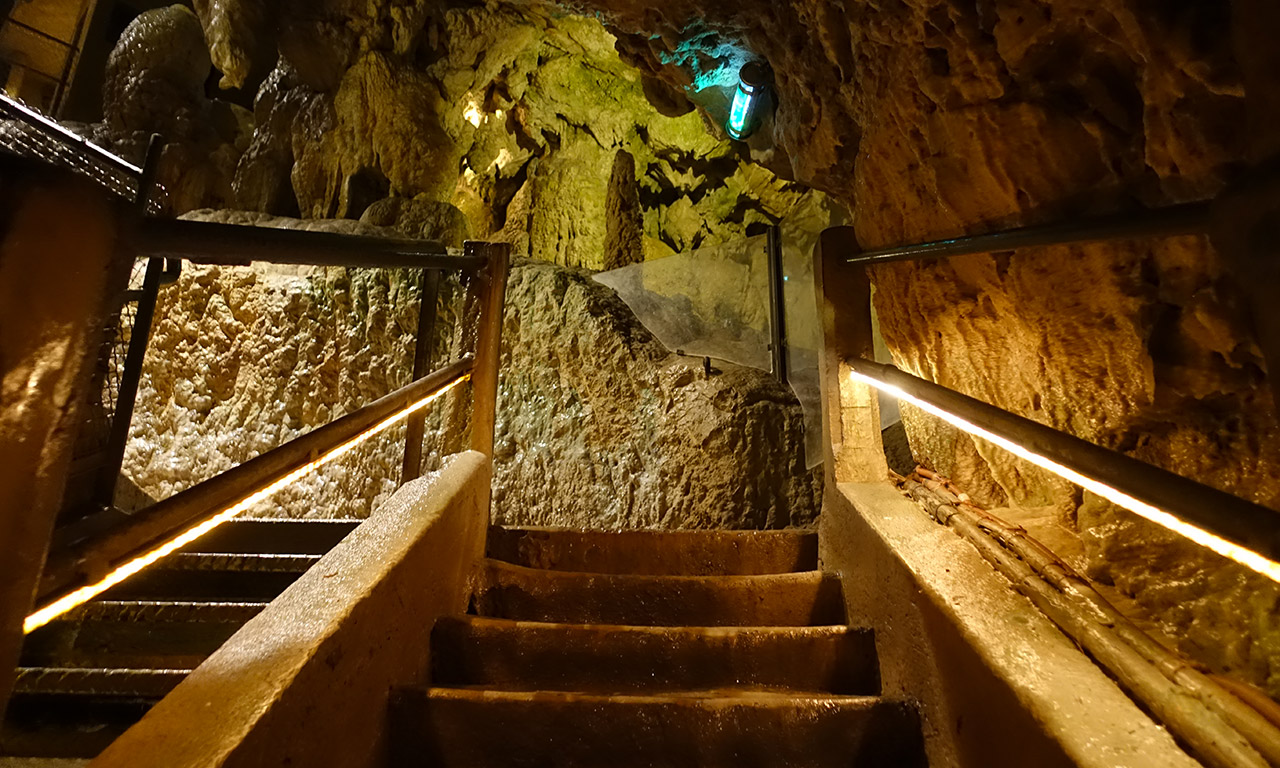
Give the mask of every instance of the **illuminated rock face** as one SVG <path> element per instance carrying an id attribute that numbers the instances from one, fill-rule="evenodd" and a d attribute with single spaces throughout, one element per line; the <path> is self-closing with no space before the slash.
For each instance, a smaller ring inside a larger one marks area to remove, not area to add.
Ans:
<path id="1" fill-rule="evenodd" d="M 986 4 L 920 2 L 835 4 L 806 0 L 777 4 L 676 1 L 655 12 L 627 0 L 591 2 L 626 33 L 626 51 L 675 85 L 699 74 L 692 55 L 728 38 L 770 60 L 781 96 L 775 136 L 790 153 L 796 177 L 852 205 L 859 239 L 866 246 L 896 244 L 1144 204 L 1156 205 L 1208 196 L 1220 190 L 1232 165 L 1248 160 L 1242 79 L 1227 4 L 1192 4 L 1158 11 L 1128 0 L 1087 3 L 1041 0 Z M 900 366 L 964 392 L 1263 504 L 1280 507 L 1280 429 L 1265 386 L 1264 364 L 1241 314 L 1239 297 L 1219 257 L 1202 238 L 1055 248 L 877 268 L 876 306 L 885 340 Z M 1271 584 L 1006 456 L 908 410 L 907 425 L 916 455 L 989 504 L 1049 507 L 1084 539 L 1087 570 L 1131 593 L 1191 655 L 1280 692 L 1280 590 Z M 694 21 L 721 36 L 700 42 L 687 35 Z"/>
<path id="2" fill-rule="evenodd" d="M 605 58 L 594 22 L 552 17 L 531 8 L 434 10 L 426 5 L 311 3 L 281 3 L 276 43 L 288 65 L 270 77 L 259 98 L 255 139 L 236 175 L 241 204 L 272 211 L 295 203 L 305 215 L 356 215 L 379 194 L 455 203 L 478 235 L 496 231 L 534 259 L 597 267 L 604 235 L 607 181 L 616 148 L 636 157 L 647 256 L 735 236 L 761 212 L 781 216 L 798 190 L 733 156 L 696 125 L 683 86 L 721 84 L 748 53 L 770 61 L 780 102 L 772 131 L 779 148 L 769 163 L 853 208 L 860 241 L 873 246 L 1207 196 L 1221 189 L 1228 168 L 1247 160 L 1243 86 L 1228 13 L 1245 2 L 1152 6 L 1139 0 L 857 3 L 678 0 L 657 5 L 629 0 L 590 0 L 577 5 L 607 22 L 627 63 L 631 77 L 597 77 Z M 877 307 L 885 340 L 900 366 L 970 394 L 1267 505 L 1280 507 L 1280 427 L 1265 388 L 1264 368 L 1221 260 L 1202 238 L 1046 249 L 876 269 Z M 1107 505 L 907 410 L 914 453 L 989 504 L 1049 507 L 1084 539 L 1087 569 L 1136 596 L 1189 653 L 1280 692 L 1280 594 L 1274 586 L 1177 541 Z M 270 25 L 246 23 L 255 4 L 240 0 L 203 15 L 218 65 L 227 74 L 251 71 Z M 655 126 L 691 137 L 697 163 L 671 159 Z M 754 202 L 738 222 L 728 215 L 743 192 Z M 392 62 L 417 61 L 410 73 Z"/>
<path id="3" fill-rule="evenodd" d="M 817 514 L 819 476 L 804 467 L 802 415 L 793 395 L 763 372 L 721 364 L 709 378 L 699 361 L 672 355 L 649 335 L 620 300 L 580 271 L 530 263 L 513 269 L 507 296 L 494 480 L 496 520 L 504 523 L 604 528 L 758 528 L 808 524 Z M 417 317 L 416 276 L 407 271 L 256 267 L 188 267 L 177 285 L 163 290 L 124 472 L 152 497 L 163 498 L 315 428 L 408 382 Z M 303 478 L 251 514 L 299 517 L 364 517 L 399 486 L 404 428 L 393 428 L 343 460 Z M 427 469 L 440 463 L 442 407 L 433 407 L 428 420 Z M 294 222 L 306 228 L 376 235 L 377 230 L 350 222 Z M 435 359 L 444 359 L 455 304 L 443 303 Z M 216 214 L 216 220 L 247 221 L 262 217 Z"/>

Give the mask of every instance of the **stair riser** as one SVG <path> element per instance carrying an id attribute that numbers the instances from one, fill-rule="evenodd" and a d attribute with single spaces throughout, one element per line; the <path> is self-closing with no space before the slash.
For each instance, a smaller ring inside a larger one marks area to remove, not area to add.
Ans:
<path id="1" fill-rule="evenodd" d="M 684 766 L 707 768 L 754 766 L 790 766 L 796 768 L 917 768 L 923 765 L 917 720 L 905 707 L 869 698 L 853 704 L 798 700 L 785 705 L 757 706 L 724 700 L 654 701 L 627 703 L 599 699 L 570 703 L 541 699 L 515 702 L 480 698 L 437 700 L 424 691 L 405 691 L 393 700 L 393 741 L 397 746 L 392 765 L 402 768 L 413 766 L 466 766 L 470 768 L 575 767 Z"/>
<path id="2" fill-rule="evenodd" d="M 481 615 L 530 621 L 661 626 L 804 626 L 846 623 L 839 581 L 813 572 L 806 574 L 696 578 L 676 578 L 559 573 L 494 564 L 491 560 L 484 583 L 477 595 L 477 610 Z"/>
<path id="3" fill-rule="evenodd" d="M 142 600 L 196 601 L 202 600 L 233 601 L 271 601 L 301 576 L 301 571 L 285 572 L 255 571 L 223 571 L 177 570 L 158 566 L 142 572 L 105 592 L 102 599 L 123 601 Z"/>
<path id="4" fill-rule="evenodd" d="M 518 624 L 500 628 L 457 619 L 439 621 L 432 636 L 433 681 L 436 686 L 485 686 L 509 690 L 538 690 L 614 692 L 674 690 L 706 690 L 727 687 L 790 689 L 800 691 L 871 695 L 880 692 L 873 634 L 850 630 L 694 630 L 681 628 L 638 630 L 608 627 Z"/>
<path id="5" fill-rule="evenodd" d="M 522 566 L 553 570 L 618 574 L 693 575 L 769 574 L 812 570 L 817 568 L 817 535 L 809 532 L 775 531 L 734 532 L 730 531 L 668 531 L 586 532 L 537 529 L 511 529 L 495 527 L 490 532 L 487 546 L 489 557 Z"/>
<path id="6" fill-rule="evenodd" d="M 337 521 L 257 520 L 231 520 L 183 549 L 188 552 L 325 554 L 358 526 L 358 521 Z"/>
<path id="7" fill-rule="evenodd" d="M 242 625 L 237 623 L 85 622 L 81 624 L 68 623 L 52 625 L 29 637 L 23 648 L 22 661 L 23 666 L 77 667 L 189 668 L 197 665 L 226 641 Z"/>

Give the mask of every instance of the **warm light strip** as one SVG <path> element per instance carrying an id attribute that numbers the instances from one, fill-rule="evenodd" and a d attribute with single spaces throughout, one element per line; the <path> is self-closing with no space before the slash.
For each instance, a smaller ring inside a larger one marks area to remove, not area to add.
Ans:
<path id="1" fill-rule="evenodd" d="M 471 374 L 465 374 L 440 390 L 417 401 L 303 466 L 153 549 L 113 570 L 99 582 L 79 589 L 38 610 L 25 619 L 23 629 L 25 635 L 100 594 L 206 534 L 306 474 L 344 455 L 366 441 L 407 418 L 469 378 Z"/>
<path id="2" fill-rule="evenodd" d="M 914 405 L 970 434 L 999 446 L 1020 457 L 1139 515 L 1144 518 L 1261 574 L 1280 583 L 1280 564 L 1253 551 L 1193 525 L 1169 513 L 1067 467 L 910 394 L 896 386 L 855 371 L 850 372 L 854 379 Z"/>

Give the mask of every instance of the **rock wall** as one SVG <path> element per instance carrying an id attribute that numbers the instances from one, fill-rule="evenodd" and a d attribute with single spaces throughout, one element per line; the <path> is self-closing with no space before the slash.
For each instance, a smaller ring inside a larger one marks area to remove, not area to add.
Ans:
<path id="1" fill-rule="evenodd" d="M 606 21 L 635 76 L 603 76 L 594 21 L 563 19 L 539 4 L 441 9 L 423 4 L 309 4 L 307 14 L 283 1 L 269 20 L 250 0 L 231 0 L 202 15 L 220 69 L 236 80 L 274 46 L 284 63 L 262 89 L 252 156 L 262 157 L 261 189 L 290 191 L 304 214 L 354 216 L 381 194 L 456 201 L 478 232 L 499 231 L 537 259 L 595 267 L 603 236 L 608 173 L 618 147 L 636 157 L 648 256 L 717 236 L 705 206 L 727 209 L 734 234 L 768 205 L 750 205 L 738 220 L 734 201 L 779 183 L 774 175 L 722 150 L 704 131 L 688 144 L 662 139 L 691 122 L 690 98 L 716 131 L 737 64 L 749 56 L 767 59 L 775 74 L 778 109 L 771 122 L 774 146 L 753 158 L 852 207 L 860 242 L 874 246 L 1206 197 L 1276 142 L 1266 108 L 1280 103 L 1273 65 L 1277 14 L 1261 1 L 1153 3 L 1142 0 L 882 0 L 845 4 L 814 0 L 676 0 L 658 6 L 627 0 L 577 0 L 573 8 Z M 1037 249 L 875 269 L 876 304 L 887 346 L 902 367 L 975 396 L 1272 507 L 1280 507 L 1280 431 L 1259 348 L 1243 309 L 1242 280 L 1202 238 Z M 1191 655 L 1280 693 L 1280 588 L 907 410 L 904 415 L 916 457 L 949 474 L 986 503 L 1051 507 L 1085 539 L 1091 572 L 1135 595 Z M 655 105 L 651 121 L 625 111 L 637 93 Z M 460 184 L 449 169 L 466 160 Z"/>
<path id="2" fill-rule="evenodd" d="M 811 523 L 818 513 L 820 474 L 805 469 L 803 417 L 793 394 L 764 372 L 719 362 L 708 377 L 700 360 L 673 355 L 645 330 L 611 290 L 590 280 L 587 274 L 531 263 L 514 270 L 507 295 L 499 421 L 496 448 L 495 511 L 500 521 L 590 527 L 774 528 Z"/>
<path id="3" fill-rule="evenodd" d="M 506 523 L 595 527 L 779 527 L 809 524 L 817 515 L 819 476 L 804 467 L 802 415 L 793 395 L 761 371 L 724 365 L 707 377 L 700 362 L 672 355 L 650 336 L 621 301 L 583 272 L 533 263 L 513 269 L 507 295 L 495 462 L 495 520 Z M 418 311 L 417 275 L 413 271 L 255 267 L 187 267 L 177 285 L 163 289 L 124 472 L 151 497 L 163 498 L 308 431 L 407 383 Z M 364 517 L 398 486 L 405 430 L 398 426 L 263 503 L 253 514 L 298 517 Z M 449 405 L 441 400 L 429 413 L 424 466 L 434 469 L 457 440 L 442 433 Z M 290 222 L 218 212 L 201 218 L 370 234 L 378 231 L 352 222 Z M 446 360 L 457 303 L 442 296 L 434 359 Z"/>
<path id="4" fill-rule="evenodd" d="M 457 246 L 470 237 L 509 241 L 519 256 L 571 267 L 611 267 L 704 245 L 733 241 L 781 220 L 816 231 L 838 214 L 825 197 L 756 166 L 688 103 L 660 111 L 648 101 L 645 75 L 621 60 L 612 35 L 594 18 L 495 4 L 439 10 L 371 7 L 369 27 L 319 8 L 290 18 L 275 41 L 282 55 L 274 67 L 239 57 L 263 48 L 253 33 L 260 11 L 227 4 L 195 4 L 210 51 L 230 87 L 261 82 L 251 117 L 205 95 L 196 76 L 207 69 L 195 16 L 180 6 L 145 13 L 130 27 L 115 54 L 101 135 L 135 159 L 149 130 L 170 138 L 170 210 L 237 205 L 256 214 L 201 214 L 204 219 L 365 232 L 380 227 Z M 667 369 L 681 368 L 596 286 L 549 272 L 521 284 L 542 303 L 515 327 L 522 380 L 503 394 L 508 444 L 522 459 L 496 471 L 505 519 L 585 525 L 745 526 L 801 524 L 815 515 L 812 474 L 804 470 L 795 401 L 758 373 L 734 369 L 700 383 Z M 125 470 L 148 495 L 164 497 L 300 434 L 406 381 L 417 298 L 413 279 L 394 272 L 255 268 L 189 269 L 163 299 Z M 318 474 L 276 502 L 282 515 L 360 516 L 393 488 L 399 469 L 399 429 L 368 445 L 353 461 Z M 564 371 L 557 337 L 600 317 L 542 319 L 549 294 L 613 319 L 577 332 L 578 368 Z M 629 360 L 639 383 L 626 390 L 618 372 L 603 374 L 585 364 L 595 355 Z M 235 136 L 191 132 L 223 112 L 241 119 Z M 637 388 L 652 390 L 652 403 L 628 411 Z M 429 439 L 428 463 L 439 459 L 439 434 Z M 542 386 L 550 381 L 569 398 L 548 398 Z M 619 387 L 619 394 L 601 390 L 600 375 Z M 181 162 L 204 151 L 215 162 Z M 314 225 L 269 218 L 299 215 Z M 179 104 L 176 118 L 158 105 Z M 565 425 L 573 407 L 582 419 Z M 559 451 L 576 461 L 551 461 Z"/>
<path id="5" fill-rule="evenodd" d="M 773 136 L 790 155 L 795 177 L 852 204 L 859 241 L 866 246 L 888 245 L 1214 195 L 1253 155 L 1248 104 L 1274 97 L 1274 76 L 1245 82 L 1250 53 L 1237 44 L 1266 34 L 1240 21 L 1251 2 L 1151 4 L 1130 0 L 1018 0 L 979 4 L 930 0 L 841 4 L 802 0 L 779 4 L 681 1 L 655 9 L 625 0 L 587 2 L 623 34 L 629 57 L 648 64 L 671 87 L 714 73 L 724 47 L 746 49 L 769 60 L 776 74 L 779 104 Z M 961 391 L 1260 503 L 1280 508 L 1280 434 L 1260 351 L 1246 318 L 1240 283 L 1205 239 L 1192 238 L 1051 248 L 876 268 L 876 306 L 885 340 L 900 366 Z M 1251 573 L 905 408 L 915 457 L 959 479 L 974 496 L 993 505 L 1050 506 L 1084 538 L 1090 573 L 1136 596 L 1190 655 L 1280 693 L 1280 588 Z"/>

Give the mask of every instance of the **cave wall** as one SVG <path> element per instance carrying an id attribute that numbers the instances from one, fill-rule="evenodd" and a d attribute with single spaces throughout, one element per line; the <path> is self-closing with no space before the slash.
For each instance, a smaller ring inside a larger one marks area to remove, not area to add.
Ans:
<path id="1" fill-rule="evenodd" d="M 199 84 L 209 65 L 198 17 L 179 5 L 146 13 L 129 28 L 112 57 L 104 122 L 83 130 L 137 160 L 150 130 L 170 138 L 162 175 L 173 214 L 211 205 L 196 218 L 250 224 L 421 237 L 457 247 L 470 236 L 512 242 L 516 257 L 596 270 L 742 238 L 776 221 L 816 231 L 841 214 L 826 197 L 754 165 L 686 103 L 660 111 L 646 98 L 643 76 L 616 53 L 614 39 L 595 18 L 491 4 L 395 16 L 418 31 L 362 38 L 351 53 L 334 53 L 343 30 L 326 24 L 316 37 L 286 33 L 279 44 L 290 53 L 251 76 L 262 80 L 252 114 L 210 96 Z M 553 271 L 513 282 L 506 361 L 519 371 L 504 383 L 495 484 L 502 521 L 592 526 L 751 527 L 805 524 L 816 515 L 815 474 L 804 468 L 798 405 L 763 374 L 734 368 L 710 379 L 689 376 L 603 288 L 574 273 Z M 298 435 L 407 382 L 417 313 L 416 275 L 381 270 L 299 269 L 257 265 L 245 268 L 187 268 L 178 284 L 163 291 L 125 471 L 147 497 L 163 498 Z M 396 487 L 403 430 L 396 428 L 357 451 L 353 459 L 315 474 L 256 512 L 292 516 L 362 516 Z M 221 11 L 198 4 L 214 61 L 233 31 L 206 22 Z M 435 413 L 429 420 L 428 468 L 448 449 Z M 597 362 L 629 363 L 634 385 Z M 217 130 L 226 115 L 235 117 L 235 131 Z M 445 354 L 444 328 L 437 333 L 437 360 Z M 438 312 L 456 315 L 456 306 L 442 299 Z M 586 314 L 564 313 L 565 301 Z"/>
<path id="2" fill-rule="evenodd" d="M 673 3 L 656 10 L 622 0 L 590 2 L 626 33 L 629 55 L 652 64 L 670 85 L 690 81 L 685 51 L 710 52 L 728 38 L 768 59 L 777 74 L 779 102 L 775 136 L 790 154 L 796 177 L 852 205 L 858 237 L 863 246 L 890 245 L 1099 212 L 1203 198 L 1219 191 L 1253 152 L 1245 96 L 1265 100 L 1257 77 L 1246 95 L 1238 20 L 1231 16 L 1246 3 L 1037 0 L 974 3 L 915 0 L 845 4 L 800 0 L 782 4 Z M 1205 238 L 1049 248 L 880 267 L 873 271 L 880 328 L 896 362 L 908 371 L 1262 504 L 1280 508 L 1280 435 L 1261 354 L 1247 321 L 1238 284 Z M 1083 537 L 1089 573 L 1134 595 L 1192 657 L 1280 692 L 1278 586 L 907 408 L 903 412 L 917 459 L 951 475 L 982 502 L 1051 508 Z"/>
<path id="3" fill-rule="evenodd" d="M 649 334 L 612 290 L 592 281 L 585 271 L 527 261 L 512 270 L 507 294 L 494 461 L 494 520 L 499 523 L 611 528 L 770 528 L 810 524 L 817 516 L 821 474 L 805 469 L 803 416 L 794 396 L 765 372 L 721 363 L 707 376 L 700 361 L 672 354 Z M 152 498 L 165 498 L 349 412 L 408 382 L 420 301 L 416 271 L 269 266 L 207 267 L 188 265 L 177 284 L 162 290 L 124 467 L 125 474 Z M 251 514 L 293 517 L 365 517 L 399 487 L 404 427 L 394 427 L 355 450 L 351 456 L 308 475 L 259 505 Z M 459 445 L 449 403 L 442 399 L 428 411 L 423 468 L 434 469 Z M 206 220 L 364 234 L 387 234 L 352 221 L 300 221 L 223 211 L 194 214 Z M 454 285 L 440 298 L 433 355 L 438 362 L 448 356 L 462 292 Z M 459 396 L 461 409 L 469 408 L 469 394 Z"/>
<path id="4" fill-rule="evenodd" d="M 863 246 L 884 245 L 1212 196 L 1258 151 L 1266 114 L 1246 107 L 1280 103 L 1264 46 L 1238 50 L 1237 43 L 1273 38 L 1278 29 L 1244 24 L 1239 15 L 1258 1 L 1154 3 L 1147 0 L 872 0 L 868 2 L 675 0 L 658 7 L 629 0 L 576 0 L 570 9 L 602 19 L 637 76 L 617 86 L 641 92 L 665 118 L 688 121 L 691 97 L 716 127 L 735 65 L 747 54 L 766 58 L 774 70 L 779 105 L 771 123 L 774 147 L 751 158 L 850 205 Z M 443 9 L 420 4 L 281 1 L 273 12 L 247 0 L 234 0 L 199 9 L 217 66 L 236 84 L 253 81 L 283 56 L 260 96 L 254 145 L 273 158 L 276 202 L 294 200 L 303 214 L 352 216 L 380 195 L 456 202 L 476 231 L 498 230 L 532 256 L 571 265 L 596 266 L 569 243 L 606 237 L 599 219 L 619 148 L 636 156 L 638 180 L 653 179 L 658 199 L 643 214 L 646 256 L 696 240 L 682 212 L 711 198 L 677 182 L 689 168 L 664 160 L 656 177 L 607 97 L 583 113 L 549 106 L 532 118 L 519 105 L 557 105 L 556 88 L 510 57 L 517 31 L 551 43 L 534 47 L 536 60 L 571 58 L 589 35 L 542 4 Z M 1236 276 L 1202 237 L 1039 249 L 876 268 L 873 275 L 881 329 L 893 357 L 904 368 L 980 398 L 1264 504 L 1280 508 L 1280 433 L 1261 355 L 1245 316 Z M 1280 592 L 1275 585 L 904 408 L 914 453 L 987 503 L 1050 507 L 1084 539 L 1089 572 L 1135 595 L 1191 656 L 1280 692 Z M 593 215 L 582 232 L 545 207 L 548 198 L 569 199 Z M 558 80 L 600 97 L 594 59 L 585 72 L 562 63 Z M 748 175 L 740 158 L 717 173 L 725 180 Z M 522 169 L 507 176 L 505 162 L 540 150 Z M 595 175 L 566 172 L 564 164 L 597 167 Z M 449 57 L 479 39 L 472 59 Z M 505 137 L 485 131 L 515 121 Z M 696 223 L 705 242 L 716 227 Z"/>

